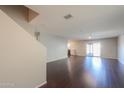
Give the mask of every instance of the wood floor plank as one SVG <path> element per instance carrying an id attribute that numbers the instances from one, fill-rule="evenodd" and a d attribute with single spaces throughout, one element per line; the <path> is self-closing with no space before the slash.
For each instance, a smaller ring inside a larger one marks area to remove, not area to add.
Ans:
<path id="1" fill-rule="evenodd" d="M 47 64 L 47 84 L 41 87 L 44 88 L 123 88 L 124 86 L 124 65 L 119 62 L 115 59 L 108 59 L 96 57 L 87 57 L 75 56 L 71 56 L 67 59 L 65 59 L 53 62 Z"/>

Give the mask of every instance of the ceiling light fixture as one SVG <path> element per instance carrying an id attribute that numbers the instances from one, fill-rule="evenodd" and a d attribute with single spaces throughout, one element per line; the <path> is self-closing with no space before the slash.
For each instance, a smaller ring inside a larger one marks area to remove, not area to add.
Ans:
<path id="1" fill-rule="evenodd" d="M 91 39 L 93 37 L 89 36 L 88 38 Z"/>

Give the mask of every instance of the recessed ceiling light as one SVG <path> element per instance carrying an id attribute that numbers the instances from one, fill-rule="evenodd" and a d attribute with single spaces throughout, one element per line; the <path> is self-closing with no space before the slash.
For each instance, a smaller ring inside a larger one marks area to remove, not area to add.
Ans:
<path id="1" fill-rule="evenodd" d="M 71 14 L 68 14 L 64 16 L 65 19 L 69 19 L 73 17 L 72 16 Z"/>
<path id="2" fill-rule="evenodd" d="M 91 39 L 93 37 L 89 36 L 88 38 Z"/>

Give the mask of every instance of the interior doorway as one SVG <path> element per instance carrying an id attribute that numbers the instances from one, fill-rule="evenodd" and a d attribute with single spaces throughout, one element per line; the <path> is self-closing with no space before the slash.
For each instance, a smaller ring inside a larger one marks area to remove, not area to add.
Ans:
<path id="1" fill-rule="evenodd" d="M 86 50 L 87 56 L 101 56 L 101 46 L 99 42 L 95 43 L 88 43 L 86 47 Z"/>

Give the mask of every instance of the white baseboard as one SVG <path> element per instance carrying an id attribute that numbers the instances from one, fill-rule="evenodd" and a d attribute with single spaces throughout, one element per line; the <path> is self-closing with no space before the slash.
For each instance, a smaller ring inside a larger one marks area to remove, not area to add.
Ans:
<path id="1" fill-rule="evenodd" d="M 100 58 L 112 59 L 114 59 L 118 60 L 118 58 L 106 57 L 100 56 Z M 87 57 L 89 56 L 83 55 L 71 55 L 74 56 L 78 56 Z M 92 57 L 92 56 L 91 55 L 91 57 Z M 94 57 L 94 56 L 93 55 L 93 57 Z"/>
<path id="2" fill-rule="evenodd" d="M 47 82 L 48 81 L 44 81 L 44 82 L 36 86 L 35 88 L 38 88 L 46 84 Z"/>
<path id="3" fill-rule="evenodd" d="M 52 60 L 46 62 L 48 63 L 60 60 L 68 58 L 66 57 L 61 57 L 63 58 L 59 58 Z"/>

